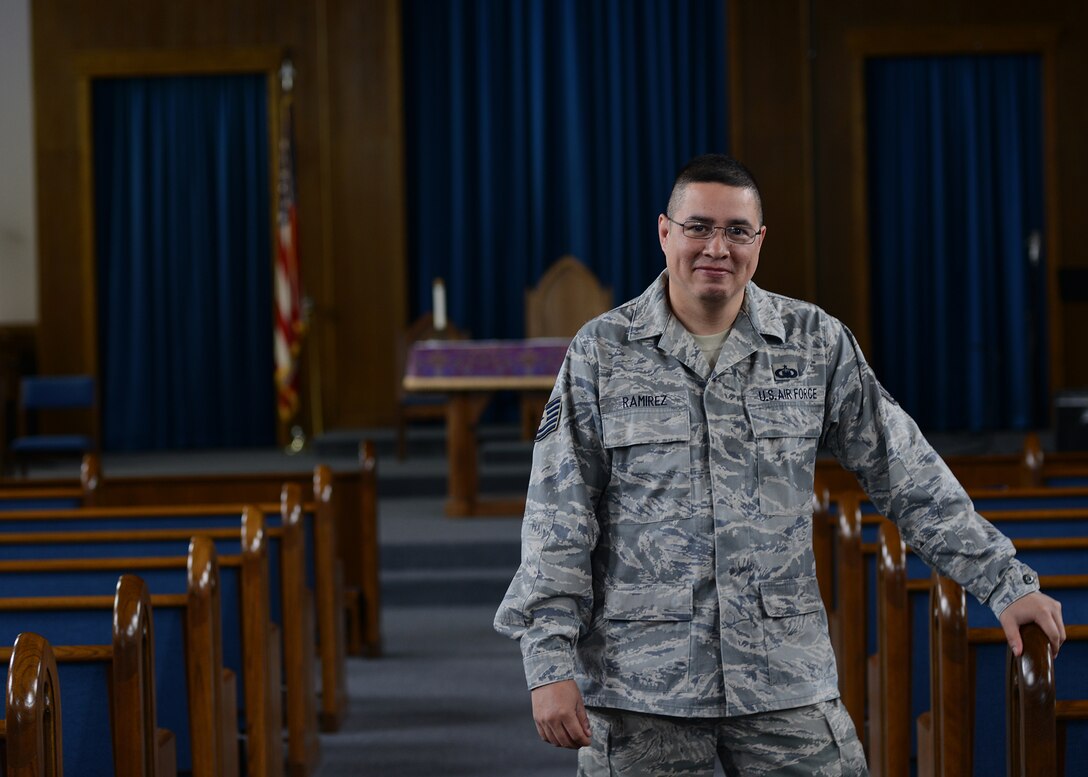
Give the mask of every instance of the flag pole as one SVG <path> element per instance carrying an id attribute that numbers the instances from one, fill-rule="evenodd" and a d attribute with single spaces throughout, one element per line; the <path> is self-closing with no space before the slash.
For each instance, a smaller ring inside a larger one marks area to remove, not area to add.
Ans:
<path id="1" fill-rule="evenodd" d="M 288 453 L 297 453 L 304 448 L 306 441 L 301 425 L 292 424 L 299 407 L 299 372 L 301 351 L 307 322 L 303 308 L 298 250 L 297 201 L 294 164 L 293 131 L 293 89 L 295 70 L 290 58 L 286 58 L 279 69 L 280 93 L 276 192 L 277 196 L 276 237 L 277 246 L 274 270 L 274 299 L 275 317 L 274 340 L 275 378 L 281 441 L 289 439 L 286 449 Z"/>

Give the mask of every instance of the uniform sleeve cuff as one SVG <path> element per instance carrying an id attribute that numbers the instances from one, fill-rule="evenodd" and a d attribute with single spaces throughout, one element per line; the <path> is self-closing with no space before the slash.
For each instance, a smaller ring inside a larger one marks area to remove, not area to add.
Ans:
<path id="1" fill-rule="evenodd" d="M 568 651 L 548 651 L 524 657 L 524 666 L 528 688 L 531 690 L 536 687 L 574 678 L 573 655 Z"/>
<path id="2" fill-rule="evenodd" d="M 1014 559 L 1009 566 L 987 600 L 987 604 L 998 617 L 1004 609 L 1015 601 L 1026 595 L 1040 590 L 1040 586 L 1037 573 L 1026 565 Z"/>

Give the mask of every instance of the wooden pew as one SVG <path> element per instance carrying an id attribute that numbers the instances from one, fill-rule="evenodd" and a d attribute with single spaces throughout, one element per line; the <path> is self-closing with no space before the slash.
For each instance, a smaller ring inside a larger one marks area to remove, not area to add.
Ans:
<path id="1" fill-rule="evenodd" d="M 66 607 L 73 598 L 83 596 L 84 608 L 108 606 L 108 597 L 85 598 L 88 590 L 102 590 L 127 570 L 136 570 L 150 592 L 159 636 L 155 646 L 156 685 L 160 690 L 159 718 L 176 733 L 180 768 L 198 777 L 205 775 L 238 775 L 238 706 L 235 674 L 223 665 L 221 598 L 224 591 L 237 602 L 240 557 L 225 557 L 226 586 L 211 539 L 194 537 L 188 558 L 113 558 L 0 561 L 0 588 L 8 597 L 0 602 L 13 601 L 13 594 L 31 590 L 33 597 L 44 597 L 53 609 Z M 16 599 L 24 609 L 35 606 L 30 596 Z"/>
<path id="2" fill-rule="evenodd" d="M 171 777 L 177 773 L 173 734 L 156 727 L 153 645 L 154 641 L 150 600 L 146 587 L 138 577 L 124 574 L 118 582 L 112 610 L 101 614 L 103 632 L 112 634 L 112 644 L 93 644 L 53 645 L 60 683 L 67 688 L 67 702 L 61 709 L 63 730 L 62 744 L 71 770 L 78 768 L 81 774 L 126 777 Z M 0 659 L 10 665 L 13 648 L 0 648 Z M 73 703 L 82 695 L 83 704 Z"/>
<path id="3" fill-rule="evenodd" d="M 862 492 L 849 492 L 831 499 L 832 508 L 825 514 L 814 514 L 814 544 L 817 534 L 816 525 L 825 520 L 833 524 L 834 587 L 837 594 L 833 605 L 828 608 L 832 639 L 837 657 L 842 698 L 864 742 L 868 745 L 865 708 L 867 697 L 867 644 L 870 637 L 877 548 L 876 533 L 884 518 L 876 513 L 863 511 L 874 509 Z M 1088 489 L 1033 489 L 979 490 L 969 493 L 981 513 L 1003 532 L 1014 535 L 1026 533 L 1024 527 L 1034 527 L 1030 531 L 1046 531 L 1055 537 L 1070 532 L 1088 535 Z M 997 509 L 1004 504 L 1011 509 Z"/>
<path id="4" fill-rule="evenodd" d="M 303 776 L 312 772 L 320 758 L 314 681 L 315 635 L 313 594 L 306 586 L 306 563 L 299 487 L 293 483 L 284 486 L 281 503 L 263 507 L 269 519 L 276 518 L 279 524 L 267 527 L 267 537 L 279 563 L 269 590 L 275 609 L 272 620 L 282 622 L 283 652 L 287 691 L 288 763 L 291 774 Z M 178 550 L 194 532 L 224 542 L 238 543 L 237 517 L 244 507 L 231 505 L 183 507 L 97 508 L 63 511 L 46 510 L 0 513 L 0 554 L 11 544 L 21 547 L 36 541 L 52 541 L 54 533 L 77 532 L 81 543 L 116 542 L 124 538 L 166 544 L 161 550 L 149 550 L 157 555 L 170 553 L 173 545 Z M 314 561 L 315 573 L 327 577 L 334 560 L 320 559 Z M 332 641 L 324 645 L 335 658 L 342 658 L 342 650 Z M 328 686 L 333 695 L 342 689 L 342 680 L 334 677 Z M 326 618 L 334 617 L 331 604 L 322 611 Z M 331 558 L 331 548 L 324 548 Z M 67 544 L 62 539 L 53 543 Z"/>
<path id="5" fill-rule="evenodd" d="M 320 649 L 322 687 L 320 721 L 323 730 L 337 730 L 347 712 L 345 655 L 344 596 L 341 563 L 337 560 L 333 480 L 329 467 L 315 467 L 313 487 L 316 501 L 300 504 L 301 492 L 298 484 L 288 483 L 282 487 L 279 504 L 258 504 L 270 525 L 292 522 L 302 525 L 306 556 L 302 576 L 313 589 L 306 588 L 302 593 L 307 618 L 316 617 L 316 628 L 304 632 L 315 636 Z M 0 512 L 0 532 L 19 525 L 33 531 L 36 524 L 48 523 L 51 527 L 100 528 L 143 522 L 151 528 L 159 518 L 163 526 L 232 525 L 244 505 L 238 504 L 193 505 L 186 504 L 141 507 L 89 508 L 32 512 L 28 510 Z M 305 641 L 285 648 L 287 669 L 295 675 L 288 685 L 296 690 L 296 697 L 314 699 L 314 682 L 309 676 L 309 654 L 314 652 L 314 637 L 307 637 Z M 291 761 L 317 763 L 317 735 L 309 721 L 313 718 L 312 710 L 291 706 L 288 713 L 297 716 L 294 731 L 306 731 L 302 741 L 296 736 Z M 302 640 L 302 635 L 285 624 L 284 636 Z M 294 563 L 298 558 L 293 555 L 283 555 L 281 564 Z M 303 757 L 303 740 L 310 755 Z M 293 609 L 298 603 L 288 602 Z"/>
<path id="6" fill-rule="evenodd" d="M 1020 657 L 1008 654 L 1006 701 L 1008 713 L 1008 761 L 1011 773 L 1027 777 L 1047 777 L 1051 775 L 1068 773 L 1065 761 L 1066 727 L 1074 722 L 1088 721 L 1088 696 L 1077 699 L 1057 699 L 1055 664 L 1046 636 L 1036 624 L 1029 624 L 1020 630 L 1024 648 Z"/>
<path id="7" fill-rule="evenodd" d="M 22 489 L 0 488 L 0 511 L 17 510 L 50 509 L 61 509 L 79 507 L 84 504 L 84 494 L 81 489 L 73 487 L 40 487 Z"/>
<path id="8" fill-rule="evenodd" d="M 35 633 L 23 633 L 15 641 L 9 661 L 7 690 L 5 695 L 4 762 L 7 777 L 63 777 L 63 766 L 60 687 L 55 657 L 47 640 Z"/>
<path id="9" fill-rule="evenodd" d="M 1060 452 L 1044 453 L 1037 434 L 1029 433 L 1025 438 L 1023 454 L 1023 465 L 1026 472 L 1025 479 L 1030 485 L 1041 487 L 1051 485 L 1088 486 L 1088 452 Z"/>
<path id="10" fill-rule="evenodd" d="M 1047 777 L 1058 773 L 1057 739 L 1054 663 L 1048 640 L 1039 625 L 1032 623 L 1021 628 L 1022 652 L 1018 658 L 1009 651 L 1009 662 L 1006 677 L 1006 703 L 1008 711 L 1008 726 L 1007 731 L 1010 772 L 1031 777 Z"/>
<path id="11" fill-rule="evenodd" d="M 374 443 L 365 440 L 360 446 L 358 470 L 330 472 L 331 508 L 335 517 L 336 551 L 341 563 L 347 615 L 347 647 L 349 654 L 375 657 L 381 655 L 379 553 L 377 529 L 377 461 Z M 269 503 L 277 501 L 284 482 L 298 483 L 306 492 L 313 493 L 315 477 L 309 474 L 289 473 L 234 474 L 101 477 L 94 493 L 94 504 L 102 507 L 171 504 Z M 314 502 L 322 502 L 315 493 Z"/>
<path id="12" fill-rule="evenodd" d="M 330 573 L 339 577 L 347 620 L 346 649 L 349 654 L 375 657 L 381 655 L 379 553 L 377 529 L 377 462 L 375 445 L 365 440 L 359 447 L 358 471 L 335 472 L 321 464 L 312 475 L 293 472 L 269 473 L 102 477 L 100 460 L 92 455 L 84 456 L 80 482 L 70 478 L 44 480 L 0 479 L 0 491 L 33 488 L 82 488 L 85 504 L 105 507 L 173 504 L 184 505 L 238 503 L 266 503 L 276 501 L 285 482 L 297 483 L 307 492 L 312 491 L 315 507 L 323 502 L 333 517 L 332 545 L 339 560 L 339 568 Z M 346 712 L 343 698 L 323 695 L 321 717 L 323 730 L 337 730 Z M 307 501 L 303 510 L 312 509 Z"/>
<path id="13" fill-rule="evenodd" d="M 1027 433 L 1019 452 L 1004 454 L 956 455 L 941 457 L 960 483 L 969 490 L 1001 488 L 1027 488 L 1054 485 L 1058 482 L 1071 479 L 1080 482 L 1088 479 L 1088 452 L 1044 452 L 1037 434 Z M 816 478 L 821 488 L 829 489 L 833 494 L 860 490 L 854 474 L 843 468 L 835 458 L 821 455 L 816 461 Z"/>
<path id="14" fill-rule="evenodd" d="M 882 520 L 877 558 L 875 651 L 867 659 L 867 692 L 871 771 L 873 775 L 908 775 L 911 750 L 911 723 L 928 705 L 927 688 L 918 686 L 929 670 L 928 643 L 923 639 L 927 631 L 931 573 L 918 557 L 907 550 L 896 527 L 890 521 Z M 1068 568 L 1077 562 L 1068 557 L 1088 548 L 1088 536 L 1068 537 L 1014 537 L 1013 542 L 1019 554 L 1043 571 Z M 1059 588 L 1068 584 L 1068 578 L 1048 575 L 1041 578 L 1045 589 L 1049 585 Z M 1052 525 L 1038 521 L 1032 524 L 1044 531 L 1070 527 L 1064 520 Z M 1088 532 L 1087 518 L 1081 529 Z"/>
<path id="15" fill-rule="evenodd" d="M 222 622 L 233 627 L 223 629 L 223 662 L 242 676 L 243 688 L 246 772 L 249 777 L 278 777 L 283 771 L 281 728 L 283 718 L 280 688 L 282 657 L 280 631 L 270 620 L 269 537 L 272 531 L 266 529 L 262 513 L 252 506 L 243 510 L 240 543 L 238 530 L 213 530 L 202 533 L 209 537 L 235 543 L 241 553 L 219 557 L 222 582 L 234 594 L 223 598 L 228 613 Z M 152 531 L 0 533 L 0 551 L 10 558 L 0 561 L 0 574 L 14 571 L 26 576 L 42 570 L 79 570 L 83 576 L 97 570 L 122 568 L 138 570 L 187 569 L 186 551 L 171 552 L 192 533 L 177 529 Z M 44 580 L 67 586 L 51 574 Z M 27 553 L 48 558 L 25 559 Z M 156 557 L 155 550 L 162 550 L 166 558 Z M 23 559 L 10 559 L 12 555 L 22 555 Z"/>
<path id="16" fill-rule="evenodd" d="M 919 777 L 965 777 L 980 772 L 974 763 L 976 717 L 979 711 L 994 706 L 983 703 L 976 709 L 975 689 L 1001 686 L 991 672 L 986 682 L 976 679 L 976 665 L 982 666 L 982 658 L 977 653 L 988 646 L 1006 656 L 1004 631 L 996 627 L 976 627 L 970 625 L 966 597 L 962 589 L 950 579 L 934 576 L 931 622 L 931 711 L 919 718 Z M 1040 579 L 1051 590 L 1064 589 L 1067 605 L 1074 590 L 1079 594 L 1076 608 L 1065 607 L 1067 640 L 1058 661 L 1059 667 L 1064 657 L 1067 667 L 1066 682 L 1077 683 L 1083 694 L 1085 678 L 1081 668 L 1088 653 L 1088 603 L 1088 575 L 1065 575 Z M 1001 752 L 994 735 L 998 732 L 988 728 L 986 753 Z M 1077 740 L 1083 758 L 1086 738 L 1082 734 Z M 1056 756 L 1059 769 L 1048 774 L 1061 774 L 1060 757 Z M 1021 710 L 1011 718 L 1025 720 Z M 1083 765 L 1083 759 L 1074 764 L 1078 771 Z M 1081 709 L 1075 704 L 1067 708 L 1075 712 Z M 1061 688 L 1066 684 L 1059 680 L 1054 687 Z M 1038 644 L 1033 649 L 1038 662 Z M 1014 769 L 1009 774 L 1022 774 Z M 1074 713 L 1073 719 L 1083 719 Z"/>

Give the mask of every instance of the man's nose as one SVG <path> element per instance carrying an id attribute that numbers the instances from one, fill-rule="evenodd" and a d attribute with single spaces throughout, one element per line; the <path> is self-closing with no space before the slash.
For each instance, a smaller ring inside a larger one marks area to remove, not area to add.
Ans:
<path id="1" fill-rule="evenodd" d="M 725 236 L 724 230 L 720 228 L 715 228 L 709 239 L 707 239 L 705 249 L 707 253 L 716 256 L 722 256 L 727 255 L 730 251 L 731 245 Z"/>

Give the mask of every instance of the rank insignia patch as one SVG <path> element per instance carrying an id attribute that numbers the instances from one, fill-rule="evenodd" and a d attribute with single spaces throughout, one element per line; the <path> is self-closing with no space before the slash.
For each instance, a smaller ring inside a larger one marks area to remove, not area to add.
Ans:
<path id="1" fill-rule="evenodd" d="M 560 397 L 555 397 L 549 401 L 545 407 L 541 422 L 535 437 L 535 442 L 540 442 L 557 429 L 559 424 L 562 406 Z"/>

